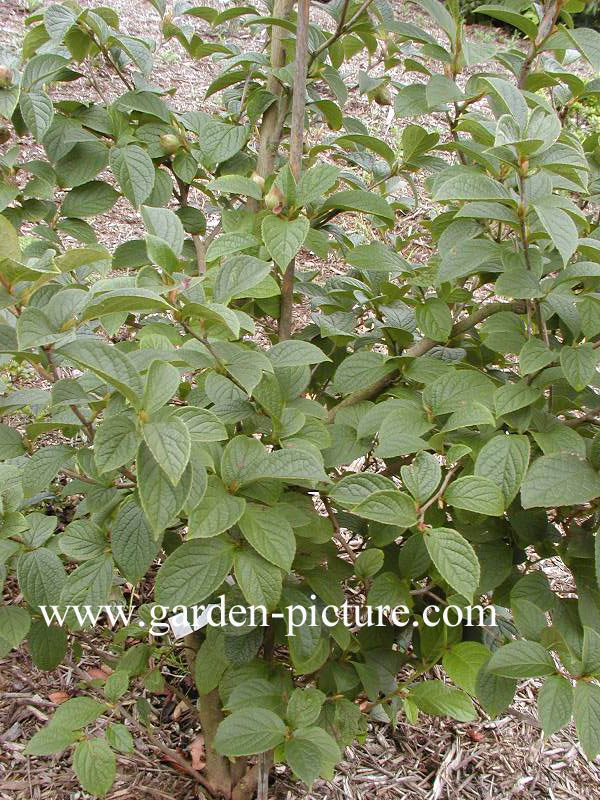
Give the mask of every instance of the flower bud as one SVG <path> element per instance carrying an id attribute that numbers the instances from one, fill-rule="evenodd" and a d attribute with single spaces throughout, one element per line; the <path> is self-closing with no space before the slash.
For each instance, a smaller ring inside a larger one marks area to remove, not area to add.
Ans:
<path id="1" fill-rule="evenodd" d="M 274 185 L 273 185 L 270 190 L 264 198 L 265 207 L 275 213 L 280 213 L 283 207 L 284 198 L 280 190 Z"/>
<path id="2" fill-rule="evenodd" d="M 254 171 L 251 176 L 251 180 L 262 190 L 260 191 L 264 190 L 265 182 L 264 178 Z"/>
<path id="3" fill-rule="evenodd" d="M 160 144 L 163 149 L 169 154 L 174 154 L 180 149 L 182 145 L 181 141 L 178 136 L 171 134 L 163 134 L 160 138 Z"/>
<path id="4" fill-rule="evenodd" d="M 390 93 L 386 86 L 379 86 L 376 90 L 373 96 L 374 102 L 381 106 L 392 106 L 392 98 Z"/>
<path id="5" fill-rule="evenodd" d="M 11 87 L 13 83 L 13 74 L 11 69 L 5 65 L 0 65 L 0 88 L 5 89 Z"/>

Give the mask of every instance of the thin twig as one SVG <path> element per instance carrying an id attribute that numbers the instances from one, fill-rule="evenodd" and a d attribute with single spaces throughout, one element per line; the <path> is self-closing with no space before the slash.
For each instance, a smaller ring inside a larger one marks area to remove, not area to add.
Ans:
<path id="1" fill-rule="evenodd" d="M 336 517 L 329 500 L 326 495 L 320 495 L 333 529 L 334 534 L 333 538 L 341 545 L 348 555 L 353 563 L 356 561 L 356 555 L 343 535 L 342 535 L 339 524 Z"/>

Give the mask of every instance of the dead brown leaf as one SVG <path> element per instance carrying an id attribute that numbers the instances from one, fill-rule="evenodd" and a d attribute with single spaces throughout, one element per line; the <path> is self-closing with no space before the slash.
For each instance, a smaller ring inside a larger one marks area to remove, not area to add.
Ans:
<path id="1" fill-rule="evenodd" d="M 201 734 L 192 741 L 189 747 L 189 751 L 191 758 L 192 767 L 199 771 L 205 767 L 204 752 L 204 736 Z"/>
<path id="2" fill-rule="evenodd" d="M 58 691 L 52 692 L 48 694 L 48 699 L 55 704 L 59 705 L 65 702 L 70 699 L 70 694 L 64 691 L 60 690 Z"/>

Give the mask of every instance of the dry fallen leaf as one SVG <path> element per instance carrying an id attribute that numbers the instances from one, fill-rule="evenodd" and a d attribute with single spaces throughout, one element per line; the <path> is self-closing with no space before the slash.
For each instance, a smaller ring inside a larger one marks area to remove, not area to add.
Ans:
<path id="1" fill-rule="evenodd" d="M 55 704 L 59 705 L 65 702 L 70 699 L 70 694 L 64 691 L 55 691 L 57 692 L 52 692 L 48 694 L 48 699 Z"/>
<path id="2" fill-rule="evenodd" d="M 112 669 L 106 665 L 102 665 L 101 667 L 97 668 L 91 668 L 86 670 L 88 675 L 92 679 L 99 679 L 104 680 L 112 673 Z"/>
<path id="3" fill-rule="evenodd" d="M 187 708 L 187 703 L 183 700 L 178 703 L 173 712 L 172 716 L 174 720 L 178 720 L 181 715 Z"/>
<path id="4" fill-rule="evenodd" d="M 204 754 L 204 739 L 203 735 L 199 735 L 190 743 L 189 750 L 191 758 L 192 767 L 197 770 L 201 770 L 205 767 Z"/>

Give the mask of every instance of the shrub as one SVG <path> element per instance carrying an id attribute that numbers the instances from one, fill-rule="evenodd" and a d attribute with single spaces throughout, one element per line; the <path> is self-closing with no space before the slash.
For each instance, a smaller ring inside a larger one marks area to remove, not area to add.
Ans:
<path id="1" fill-rule="evenodd" d="M 166 15 L 164 0 L 153 0 L 165 40 L 174 39 L 195 59 L 210 59 L 219 69 L 206 98 L 220 97 L 220 111 L 177 110 L 173 97 L 150 81 L 156 42 L 123 34 L 114 10 L 53 4 L 29 17 L 21 58 L 1 68 L 0 113 L 6 118 L 0 199 L 1 344 L 5 367 L 39 378 L 4 391 L 0 432 L 0 550 L 7 601 L 0 605 L 0 654 L 26 643 L 35 666 L 48 671 L 96 640 L 112 652 L 114 671 L 96 693 L 70 699 L 32 739 L 27 752 L 41 757 L 74 746 L 73 766 L 86 792 L 104 795 L 115 777 L 115 751 L 132 749 L 131 728 L 150 733 L 150 707 L 140 696 L 134 715 L 119 700 L 129 690 L 161 691 L 163 661 L 185 654 L 196 683 L 207 765 L 202 775 L 174 752 L 172 757 L 217 797 L 251 798 L 273 760 L 284 761 L 306 784 L 331 775 L 345 745 L 365 733 L 367 718 L 416 720 L 420 712 L 473 721 L 476 702 L 493 717 L 508 708 L 520 679 L 542 678 L 538 710 L 546 736 L 573 720 L 588 758 L 600 752 L 599 432 L 600 237 L 597 227 L 598 137 L 581 142 L 563 127 L 574 101 L 598 90 L 560 62 L 570 50 L 599 70 L 600 34 L 558 22 L 575 3 L 547 2 L 540 25 L 514 11 L 510 18 L 529 40 L 477 70 L 483 51 L 469 40 L 458 16 L 434 0 L 420 0 L 442 38 L 396 19 L 386 1 L 329 3 L 330 32 L 308 18 L 308 1 L 274 0 L 271 16 L 244 5 L 218 10 L 184 3 Z M 180 643 L 147 634 L 154 603 L 169 607 L 214 602 L 223 594 L 227 606 L 265 605 L 269 624 L 199 628 Z M 347 589 L 361 606 L 407 605 L 415 624 L 356 627 L 301 624 L 287 637 L 284 614 L 343 603 Z M 371 68 L 360 72 L 358 91 L 377 104 L 392 104 L 402 127 L 397 150 L 345 109 L 349 89 L 343 67 L 366 50 Z M 66 626 L 46 625 L 40 607 L 121 603 L 142 601 L 134 620 L 105 639 L 69 612 Z M 441 607 L 481 602 L 502 612 L 497 628 L 425 624 L 424 609 L 433 598 Z M 146 234 L 121 243 L 113 253 L 98 242 L 93 222 L 119 202 L 138 212 Z M 559 558 L 574 580 L 569 597 L 554 591 L 538 565 Z M 270 50 L 242 52 L 231 36 L 230 24 L 269 34 Z M 304 254 L 346 262 L 347 270 L 325 278 Z M 403 67 L 406 83 L 375 76 L 380 60 L 386 72 Z M 92 736 L 90 728 L 103 714 L 111 719 L 104 735 Z M 114 75 L 107 95 L 97 75 L 102 68 Z M 449 680 L 432 679 L 429 670 L 441 662 Z"/>

